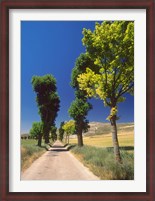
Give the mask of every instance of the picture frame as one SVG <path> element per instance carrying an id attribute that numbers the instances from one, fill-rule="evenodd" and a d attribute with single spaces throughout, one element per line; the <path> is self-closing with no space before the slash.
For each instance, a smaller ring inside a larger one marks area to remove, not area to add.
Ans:
<path id="1" fill-rule="evenodd" d="M 78 0 L 74 1 L 69 0 L 47 1 L 40 0 L 40 1 L 35 0 L 29 1 L 24 0 L 20 1 L 13 1 L 9 0 L 7 1 L 2 1 L 1 4 L 1 59 L 0 78 L 1 98 L 0 102 L 1 120 L 1 147 L 0 145 L 1 152 L 0 156 L 1 164 L 1 200 L 5 201 L 28 200 L 39 200 L 37 201 L 51 200 L 106 200 L 104 201 L 111 200 L 111 201 L 118 200 L 123 200 L 127 201 L 130 200 L 141 201 L 139 200 L 153 201 L 155 197 L 154 184 L 155 179 L 154 168 L 154 163 L 155 159 L 153 154 L 155 150 L 154 141 L 154 78 L 154 68 L 154 46 L 154 0 L 138 0 L 134 1 L 134 2 L 130 0 L 118 1 L 109 0 L 109 1 L 102 0 L 96 1 L 87 0 L 87 1 Z M 147 155 L 146 159 L 147 163 L 147 172 L 146 176 L 147 180 L 147 188 L 146 192 L 109 192 L 62 192 L 36 192 L 9 192 L 9 123 L 9 53 L 9 9 L 50 9 L 97 9 L 101 8 L 106 9 L 146 9 L 147 13 L 147 40 L 146 38 L 147 46 L 147 89 L 146 95 L 147 97 L 147 115 L 147 123 L 146 121 L 147 129 L 146 128 L 147 136 L 147 141 L 146 148 Z"/>

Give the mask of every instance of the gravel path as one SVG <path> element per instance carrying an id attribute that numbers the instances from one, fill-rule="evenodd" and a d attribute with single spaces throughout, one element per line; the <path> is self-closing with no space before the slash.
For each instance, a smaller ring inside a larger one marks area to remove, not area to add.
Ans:
<path id="1" fill-rule="evenodd" d="M 56 141 L 50 150 L 51 151 L 48 151 L 35 161 L 33 163 L 21 176 L 21 180 L 99 180 L 99 178 L 95 176 L 92 172 L 90 172 L 88 168 L 87 168 L 80 162 L 64 147 L 60 141 Z"/>

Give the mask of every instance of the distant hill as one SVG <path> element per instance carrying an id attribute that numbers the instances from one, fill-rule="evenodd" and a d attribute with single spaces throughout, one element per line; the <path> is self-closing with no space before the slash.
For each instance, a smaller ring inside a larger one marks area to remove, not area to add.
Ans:
<path id="1" fill-rule="evenodd" d="M 87 136 L 91 135 L 95 135 L 106 134 L 111 133 L 111 127 L 110 123 L 95 122 L 91 122 L 89 123 L 90 129 L 89 127 L 88 132 L 87 132 L 83 134 Z M 134 123 L 118 123 L 117 126 L 118 132 L 123 130 L 124 131 L 130 131 L 134 130 Z"/>

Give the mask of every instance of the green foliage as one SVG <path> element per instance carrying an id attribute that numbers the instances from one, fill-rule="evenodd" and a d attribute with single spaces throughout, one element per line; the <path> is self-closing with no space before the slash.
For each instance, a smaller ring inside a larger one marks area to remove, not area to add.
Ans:
<path id="1" fill-rule="evenodd" d="M 69 112 L 70 116 L 74 118 L 76 120 L 77 120 L 81 117 L 83 117 L 87 115 L 89 110 L 93 107 L 90 106 L 92 105 L 87 102 L 81 99 L 77 98 L 72 102 L 72 103 L 70 107 Z"/>
<path id="2" fill-rule="evenodd" d="M 64 122 L 62 122 L 60 123 L 59 134 L 59 138 L 62 142 L 64 135 L 64 129 L 63 128 Z"/>
<path id="3" fill-rule="evenodd" d="M 86 53 L 91 60 L 98 68 L 98 72 L 91 66 L 87 66 L 85 73 L 80 74 L 77 80 L 79 84 L 80 89 L 85 91 L 88 97 L 98 97 L 103 100 L 105 105 L 107 105 L 112 108 L 116 106 L 119 102 L 123 102 L 125 99 L 122 94 L 128 93 L 133 94 L 134 80 L 134 23 L 127 21 L 116 21 L 112 22 L 108 21 L 104 21 L 102 24 L 96 23 L 95 30 L 93 31 L 85 29 L 83 31 L 84 36 L 82 40 L 86 48 Z"/>
<path id="4" fill-rule="evenodd" d="M 71 82 L 71 86 L 77 90 L 79 89 L 79 85 L 77 79 L 78 76 L 86 71 L 86 69 L 88 66 L 91 67 L 97 71 L 97 67 L 87 54 L 82 53 L 76 60 L 74 68 L 72 70 Z M 85 95 L 84 92 L 83 95 Z"/>
<path id="5" fill-rule="evenodd" d="M 39 139 L 37 138 L 41 135 L 43 135 L 43 123 L 41 122 L 33 122 L 32 127 L 30 130 L 30 136 L 33 138 Z"/>
<path id="6" fill-rule="evenodd" d="M 33 89 L 41 99 L 40 95 L 41 93 L 43 94 L 47 93 L 45 94 L 51 94 L 51 91 L 56 91 L 56 80 L 52 75 L 48 74 L 44 76 L 33 76 L 31 81 L 33 86 Z M 40 104 L 38 105 L 42 104 L 42 101 L 45 102 L 43 101 L 45 100 L 40 100 L 38 104 Z M 45 101 L 46 103 L 46 100 Z"/>
<path id="7" fill-rule="evenodd" d="M 68 136 L 69 135 L 76 133 L 75 132 L 75 121 L 74 120 L 70 120 L 70 121 L 64 123 L 64 125 L 62 127 Z"/>
<path id="8" fill-rule="evenodd" d="M 69 111 L 70 116 L 75 120 L 75 125 L 77 133 L 79 129 L 79 127 L 80 127 L 82 131 L 86 132 L 87 131 L 89 127 L 88 124 L 88 120 L 87 122 L 86 117 L 88 113 L 88 112 L 92 107 L 92 105 L 86 101 L 82 99 L 76 98 L 71 104 L 71 105 L 68 111 Z"/>
<path id="9" fill-rule="evenodd" d="M 128 153 L 124 150 L 122 150 L 122 163 L 119 163 L 115 161 L 112 149 L 104 148 L 100 148 L 89 146 L 84 146 L 81 148 L 80 148 L 76 146 L 72 149 L 73 153 L 81 157 L 85 165 L 89 167 L 93 172 L 95 174 L 101 178 L 103 180 L 133 180 L 134 178 L 134 160 L 133 153 Z"/>
<path id="10" fill-rule="evenodd" d="M 74 120 L 70 120 L 70 121 L 63 123 L 65 124 L 61 127 L 64 129 L 66 136 L 66 143 L 67 141 L 67 137 L 68 139 L 68 145 L 69 143 L 69 136 L 75 133 L 75 121 Z"/>
<path id="11" fill-rule="evenodd" d="M 32 128 L 30 130 L 30 135 L 33 139 L 34 138 L 38 139 L 38 146 L 42 146 L 41 145 L 43 133 L 43 123 L 41 122 L 35 122 L 32 124 Z"/>
<path id="12" fill-rule="evenodd" d="M 56 91 L 57 90 L 56 85 L 56 80 L 52 75 L 48 74 L 47 75 L 41 76 L 33 76 L 31 81 L 33 88 L 33 89 L 36 93 L 37 97 L 36 96 L 36 101 L 38 105 L 39 113 L 41 117 L 42 123 L 43 121 L 43 126 L 45 141 L 47 143 L 49 143 L 49 132 L 52 125 L 54 125 L 55 119 L 57 116 L 57 112 L 59 111 L 60 105 L 60 99 Z"/>

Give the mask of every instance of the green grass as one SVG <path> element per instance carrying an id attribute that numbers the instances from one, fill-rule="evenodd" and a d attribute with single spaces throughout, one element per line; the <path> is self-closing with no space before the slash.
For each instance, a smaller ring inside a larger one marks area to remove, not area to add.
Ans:
<path id="1" fill-rule="evenodd" d="M 100 177 L 100 179 L 105 180 L 133 180 L 134 178 L 134 155 L 132 151 L 132 153 L 126 152 L 128 151 L 122 148 L 121 151 L 122 160 L 122 164 L 119 163 L 115 161 L 114 157 L 113 150 L 112 148 L 102 148 L 90 146 L 85 145 L 87 146 L 80 147 L 76 146 L 71 149 L 72 153 L 88 167 L 96 176 Z"/>
<path id="2" fill-rule="evenodd" d="M 47 145 L 43 144 L 42 147 L 37 146 L 37 140 L 29 139 L 25 139 L 27 140 L 21 140 L 21 167 L 22 171 L 23 171 L 29 167 L 32 163 L 32 162 L 38 158 L 44 153 L 45 153 L 48 148 Z"/>

